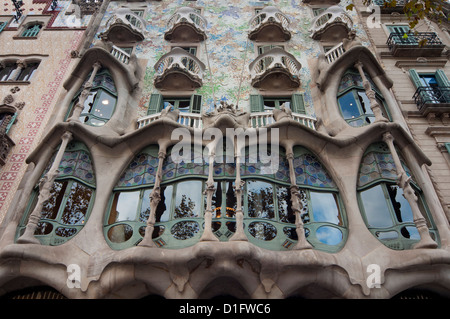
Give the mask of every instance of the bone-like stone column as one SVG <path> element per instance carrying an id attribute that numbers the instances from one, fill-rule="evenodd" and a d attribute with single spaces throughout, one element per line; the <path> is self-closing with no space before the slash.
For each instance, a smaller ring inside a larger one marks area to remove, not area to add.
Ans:
<path id="1" fill-rule="evenodd" d="M 62 142 L 50 169 L 44 176 L 39 183 L 39 193 L 38 200 L 35 207 L 30 215 L 24 234 L 17 240 L 17 243 L 22 244 L 40 244 L 40 242 L 34 235 L 36 229 L 41 216 L 42 209 L 45 202 L 49 200 L 54 182 L 59 173 L 58 169 L 62 158 L 68 144 L 72 138 L 72 133 L 66 132 L 61 136 Z"/>
<path id="2" fill-rule="evenodd" d="M 236 201 L 236 210 L 235 214 L 236 222 L 236 231 L 234 235 L 228 240 L 233 241 L 248 241 L 247 235 L 245 235 L 243 222 L 244 216 L 242 206 L 242 198 L 243 190 L 245 182 L 241 179 L 240 172 L 240 168 L 241 162 L 240 164 L 241 154 L 241 147 L 237 146 L 235 149 L 236 176 L 234 189 L 235 193 Z M 239 145 L 237 142 L 235 145 Z"/>
<path id="3" fill-rule="evenodd" d="M 9 77 L 8 81 L 16 81 L 21 73 L 23 69 L 25 69 L 27 66 L 26 62 L 22 60 L 20 60 L 16 62 L 16 67 L 11 73 Z"/>
<path id="4" fill-rule="evenodd" d="M 397 180 L 397 184 L 401 187 L 403 191 L 403 195 L 407 200 L 412 210 L 414 222 L 419 232 L 421 238 L 419 242 L 414 245 L 414 249 L 421 248 L 436 248 L 437 244 L 431 237 L 424 217 L 421 212 L 417 203 L 418 199 L 413 189 L 410 184 L 411 177 L 408 177 L 405 171 L 402 166 L 400 159 L 397 153 L 393 142 L 394 138 L 390 132 L 383 133 L 383 140 L 388 146 L 395 163 L 397 173 L 398 177 Z"/>
<path id="5" fill-rule="evenodd" d="M 209 164 L 208 179 L 206 183 L 206 188 L 204 193 L 207 197 L 206 208 L 204 216 L 204 231 L 199 241 L 219 241 L 219 239 L 213 234 L 212 229 L 212 198 L 216 190 L 214 186 L 214 181 L 213 177 L 215 152 L 210 152 L 209 157 Z"/>
<path id="6" fill-rule="evenodd" d="M 355 63 L 355 66 L 358 70 L 361 77 L 363 81 L 363 86 L 365 90 L 365 92 L 367 96 L 370 100 L 370 107 L 372 110 L 375 116 L 375 121 L 377 122 L 379 121 L 388 122 L 388 119 L 387 119 L 383 116 L 381 107 L 376 99 L 376 94 L 374 90 L 372 88 L 370 83 L 366 77 L 364 72 L 363 70 L 363 66 L 362 62 L 359 61 Z"/>
<path id="7" fill-rule="evenodd" d="M 83 89 L 78 100 L 73 109 L 72 115 L 70 117 L 67 121 L 69 122 L 74 121 L 80 121 L 79 118 L 81 114 L 82 110 L 83 112 L 85 102 L 92 88 L 93 82 L 96 75 L 98 71 L 101 67 L 101 65 L 98 61 L 93 64 L 93 69 L 91 74 L 87 82 L 83 85 Z"/>
<path id="8" fill-rule="evenodd" d="M 154 226 L 156 221 L 156 210 L 161 199 L 161 188 L 160 186 L 162 178 L 162 168 L 164 160 L 166 156 L 166 152 L 160 151 L 158 154 L 158 166 L 155 178 L 155 183 L 152 191 L 149 196 L 150 200 L 150 211 L 146 226 L 145 233 L 143 240 L 137 246 L 142 246 L 156 248 L 156 246 L 152 239 L 152 235 L 154 230 Z"/>
<path id="9" fill-rule="evenodd" d="M 307 249 L 311 249 L 312 247 L 311 245 L 306 239 L 303 222 L 301 216 L 301 205 L 299 189 L 296 183 L 296 179 L 293 161 L 294 155 L 291 147 L 286 147 L 286 156 L 288 161 L 289 167 L 290 180 L 291 186 L 290 185 L 291 201 L 291 205 L 293 212 L 294 210 L 295 218 L 296 232 L 298 239 L 297 243 L 293 249 L 298 250 Z"/>

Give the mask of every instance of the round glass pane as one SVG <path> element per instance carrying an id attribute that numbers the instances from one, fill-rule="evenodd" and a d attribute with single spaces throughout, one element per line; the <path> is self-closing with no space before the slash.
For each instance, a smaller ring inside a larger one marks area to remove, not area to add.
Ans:
<path id="1" fill-rule="evenodd" d="M 116 243 L 120 243 L 124 242 L 128 240 L 132 237 L 133 231 L 132 227 L 126 224 L 121 224 L 111 227 L 108 231 L 108 237 L 110 241 Z"/>
<path id="2" fill-rule="evenodd" d="M 265 222 L 253 222 L 248 226 L 248 230 L 251 235 L 255 238 L 260 240 L 269 241 L 274 239 L 277 235 L 277 229 L 272 224 Z"/>
<path id="3" fill-rule="evenodd" d="M 342 240 L 343 236 L 342 232 L 338 229 L 333 227 L 327 226 L 320 226 L 316 231 L 316 236 L 319 241 L 325 244 L 330 245 L 335 245 L 339 244 Z"/>
<path id="4" fill-rule="evenodd" d="M 174 224 L 171 229 L 171 233 L 173 237 L 179 240 L 185 240 L 193 237 L 199 232 L 200 228 L 199 224 L 197 222 L 193 221 L 184 221 Z"/>

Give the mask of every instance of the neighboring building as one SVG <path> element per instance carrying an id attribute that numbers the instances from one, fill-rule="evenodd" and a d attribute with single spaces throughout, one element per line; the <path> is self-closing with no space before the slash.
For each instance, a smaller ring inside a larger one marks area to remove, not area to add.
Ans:
<path id="1" fill-rule="evenodd" d="M 23 159 L 21 182 L 2 212 L 0 251 L 0 293 L 10 297 L 127 298 L 158 296 L 169 298 L 207 298 L 226 296 L 241 298 L 358 298 L 429 297 L 450 295 L 449 195 L 448 70 L 448 33 L 433 22 L 425 22 L 438 35 L 424 34 L 430 41 L 423 47 L 416 42 L 421 35 L 405 35 L 405 17 L 381 13 L 382 28 L 374 28 L 362 4 L 350 11 L 344 9 L 348 3 L 329 0 L 296 2 L 164 1 L 102 1 L 81 43 L 72 41 L 70 67 L 54 84 L 55 92 L 42 127 Z M 230 128 L 247 136 L 244 145 L 237 143 L 239 136 L 226 135 Z M 71 35 L 81 38 L 82 32 L 70 30 Z M 208 133 L 217 137 L 211 145 Z M 260 150 L 268 144 L 269 153 Z M 60 43 L 71 40 L 64 35 Z"/>

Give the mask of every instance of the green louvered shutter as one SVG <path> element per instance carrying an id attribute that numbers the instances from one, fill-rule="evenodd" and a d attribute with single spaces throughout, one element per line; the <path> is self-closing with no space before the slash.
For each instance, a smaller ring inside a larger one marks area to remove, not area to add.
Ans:
<path id="1" fill-rule="evenodd" d="M 292 97 L 291 109 L 292 111 L 293 112 L 301 114 L 305 114 L 306 112 L 305 113 L 304 99 L 302 94 L 293 94 Z"/>
<path id="2" fill-rule="evenodd" d="M 410 69 L 409 72 L 411 79 L 416 88 L 417 88 L 423 85 L 417 72 L 415 69 Z"/>
<path id="3" fill-rule="evenodd" d="M 440 88 L 441 87 L 450 87 L 450 83 L 447 77 L 442 69 L 438 69 L 435 73 L 435 77 L 437 82 Z"/>
<path id="4" fill-rule="evenodd" d="M 148 110 L 147 114 L 154 114 L 160 112 L 163 105 L 163 98 L 161 94 L 151 94 L 149 103 Z"/>
<path id="5" fill-rule="evenodd" d="M 11 118 L 5 130 L 5 133 L 8 134 L 8 133 L 15 121 L 17 117 L 17 114 L 19 113 L 14 113 L 14 114 Z"/>
<path id="6" fill-rule="evenodd" d="M 262 112 L 264 109 L 264 101 L 262 95 L 250 95 L 250 110 L 252 113 L 255 112 Z"/>
<path id="7" fill-rule="evenodd" d="M 0 23 L 0 32 L 3 31 L 4 27 L 5 28 L 7 24 L 7 22 L 4 22 Z"/>
<path id="8" fill-rule="evenodd" d="M 199 114 L 201 113 L 202 97 L 203 96 L 195 94 L 191 96 L 190 107 L 190 112 L 193 113 Z"/>

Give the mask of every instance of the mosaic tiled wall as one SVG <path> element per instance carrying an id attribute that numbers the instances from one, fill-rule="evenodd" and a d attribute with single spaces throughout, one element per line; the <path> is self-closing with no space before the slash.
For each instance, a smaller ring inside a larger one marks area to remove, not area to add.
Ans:
<path id="1" fill-rule="evenodd" d="M 162 55 L 170 51 L 171 43 L 163 39 L 167 23 L 172 14 L 181 6 L 197 7 L 202 9 L 202 14 L 208 22 L 207 29 L 207 40 L 198 44 L 200 48 L 197 56 L 205 64 L 207 69 L 204 75 L 203 86 L 196 91 L 203 96 L 203 110 L 210 110 L 214 107 L 214 98 L 217 104 L 221 99 L 236 105 L 240 84 L 239 108 L 248 109 L 250 94 L 258 94 L 257 90 L 252 87 L 248 65 L 257 57 L 256 47 L 253 41 L 248 40 L 249 21 L 255 14 L 255 9 L 269 5 L 273 5 L 277 7 L 290 18 L 292 34 L 291 40 L 285 43 L 285 50 L 294 55 L 302 66 L 300 74 L 301 86 L 297 91 L 304 94 L 307 114 L 314 116 L 314 108 L 312 104 L 311 87 L 311 72 L 307 60 L 316 59 L 321 52 L 319 43 L 310 37 L 311 22 L 314 18 L 311 8 L 300 1 L 240 1 L 236 0 L 224 1 L 187 1 L 177 0 L 168 1 L 140 3 L 132 8 L 147 8 L 144 17 L 147 22 L 147 32 L 146 39 L 138 44 L 136 48 L 137 57 L 148 61 L 144 79 L 143 94 L 140 104 L 140 115 L 145 116 L 149 98 L 151 93 L 156 91 L 153 84 L 155 74 L 154 65 Z M 104 26 L 115 9 L 122 6 L 127 6 L 127 2 L 111 2 L 104 17 L 98 34 L 104 31 Z M 362 28 L 357 28 L 357 35 L 364 45 L 369 46 L 369 42 Z M 355 23 L 359 21 L 355 10 L 347 11 Z M 340 5 L 345 9 L 346 4 L 343 0 Z"/>

